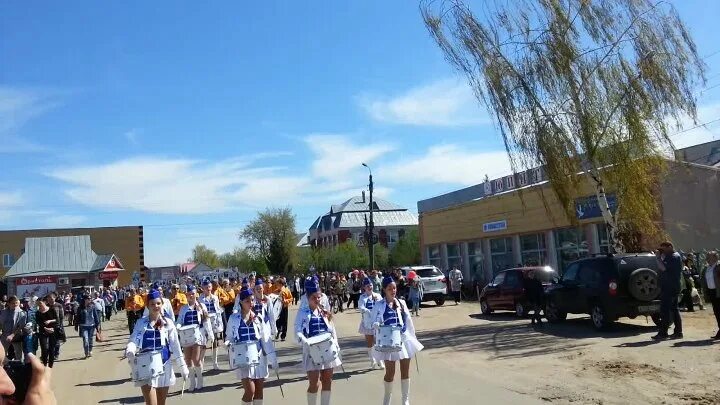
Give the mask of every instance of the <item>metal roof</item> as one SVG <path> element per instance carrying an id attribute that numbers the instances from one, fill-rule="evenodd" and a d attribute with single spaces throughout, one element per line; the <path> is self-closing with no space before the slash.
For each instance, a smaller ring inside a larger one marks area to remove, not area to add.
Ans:
<path id="1" fill-rule="evenodd" d="M 25 238 L 25 252 L 11 268 L 7 273 L 5 277 L 21 277 L 26 275 L 82 273 L 97 270 L 96 264 L 99 257 L 104 257 L 108 255 L 98 256 L 91 248 L 91 240 L 89 235 L 76 236 L 49 237 L 35 238 Z M 112 256 L 110 255 L 100 269 L 103 269 Z"/>
<path id="2" fill-rule="evenodd" d="M 360 212 L 369 210 L 369 200 L 361 196 L 355 196 L 338 205 L 332 205 L 330 214 L 334 214 L 344 212 Z M 396 204 L 383 199 L 374 198 L 373 200 L 374 206 L 373 211 L 393 211 L 395 210 L 402 211 L 407 209 Z"/>
<path id="3" fill-rule="evenodd" d="M 373 220 L 376 227 L 399 226 L 407 226 L 418 225 L 418 217 L 414 213 L 407 211 L 394 211 L 384 212 L 373 212 Z M 367 215 L 369 221 L 369 215 L 365 213 L 344 213 L 340 215 L 336 228 L 351 228 L 364 227 L 366 215 Z"/>

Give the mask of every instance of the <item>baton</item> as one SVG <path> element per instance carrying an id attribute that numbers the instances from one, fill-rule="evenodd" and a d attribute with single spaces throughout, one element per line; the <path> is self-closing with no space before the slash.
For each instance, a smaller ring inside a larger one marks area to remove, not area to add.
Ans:
<path id="1" fill-rule="evenodd" d="M 418 359 L 417 353 L 415 357 L 416 363 L 416 367 L 418 374 L 420 373 Z"/>
<path id="2" fill-rule="evenodd" d="M 187 379 L 183 378 L 183 382 L 181 392 L 181 399 L 184 395 L 184 393 L 186 384 L 186 380 Z"/>
<path id="3" fill-rule="evenodd" d="M 282 396 L 284 399 L 284 392 L 282 384 L 282 382 L 280 379 L 279 373 L 278 369 L 275 369 L 276 373 L 276 376 L 279 383 L 279 387 L 281 391 Z"/>

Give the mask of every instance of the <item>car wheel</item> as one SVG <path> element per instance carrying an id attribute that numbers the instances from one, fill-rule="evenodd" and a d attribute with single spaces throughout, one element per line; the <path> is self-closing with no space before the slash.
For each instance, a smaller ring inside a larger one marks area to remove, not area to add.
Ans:
<path id="1" fill-rule="evenodd" d="M 649 301 L 655 299 L 660 293 L 659 281 L 657 273 L 649 268 L 640 268 L 633 271 L 628 278 L 628 291 L 634 298 L 643 301 Z"/>
<path id="2" fill-rule="evenodd" d="M 522 318 L 526 316 L 527 315 L 526 310 L 522 302 L 519 301 L 515 303 L 515 313 L 517 317 Z"/>
<path id="3" fill-rule="evenodd" d="M 597 330 L 601 330 L 605 329 L 609 326 L 611 322 L 608 317 L 604 309 L 601 305 L 596 303 L 592 305 L 591 312 L 591 320 L 595 329 Z"/>
<path id="4" fill-rule="evenodd" d="M 441 306 L 444 305 L 445 301 L 445 298 L 438 298 L 440 299 L 436 299 L 435 302 L 437 306 Z"/>
<path id="5" fill-rule="evenodd" d="M 549 300 L 545 308 L 545 316 L 549 322 L 554 323 L 560 322 L 566 319 L 567 313 L 561 311 L 558 307 L 556 303 L 551 300 Z"/>
<path id="6" fill-rule="evenodd" d="M 492 313 L 492 310 L 486 300 L 481 300 L 480 305 L 482 314 L 483 314 L 487 315 Z"/>

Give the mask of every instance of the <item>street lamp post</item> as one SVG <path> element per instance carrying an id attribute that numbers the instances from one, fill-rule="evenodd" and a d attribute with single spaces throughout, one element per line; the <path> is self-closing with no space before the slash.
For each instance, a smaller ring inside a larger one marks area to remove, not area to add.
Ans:
<path id="1" fill-rule="evenodd" d="M 370 214 L 369 225 L 368 238 L 369 264 L 370 270 L 374 270 L 374 231 L 373 208 L 373 179 L 372 172 L 370 168 L 365 162 L 361 164 L 368 169 L 369 173 L 369 210 Z"/>

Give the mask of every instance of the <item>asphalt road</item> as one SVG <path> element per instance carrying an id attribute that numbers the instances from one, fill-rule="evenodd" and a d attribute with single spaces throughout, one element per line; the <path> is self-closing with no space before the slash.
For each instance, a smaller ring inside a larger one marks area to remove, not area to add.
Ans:
<path id="1" fill-rule="evenodd" d="M 496 403 L 527 404 L 543 403 L 534 396 L 510 391 L 497 382 L 497 375 L 492 376 L 492 368 L 477 351 L 484 347 L 475 344 L 477 336 L 469 326 L 475 321 L 469 316 L 479 311 L 473 304 L 439 307 L 430 304 L 421 310 L 421 316 L 414 319 L 419 338 L 426 348 L 419 356 L 419 374 L 413 364 L 411 370 L 411 404 L 418 405 Z M 82 342 L 72 329 L 67 329 L 68 341 L 62 348 L 61 360 L 56 363 L 53 373 L 53 385 L 59 404 L 143 404 L 139 388 L 135 388 L 129 378 L 129 365 L 121 359 L 128 336 L 124 312 L 105 325 L 106 342 L 96 344 L 93 359 L 82 359 Z M 383 370 L 370 371 L 363 338 L 357 334 L 359 313 L 350 310 L 336 316 L 344 362 L 344 371 L 336 370 L 333 385 L 333 403 L 352 405 L 381 403 L 383 394 Z M 287 342 L 276 342 L 279 356 L 281 381 L 285 396 L 281 395 L 277 379 L 273 375 L 266 384 L 265 404 L 305 404 L 306 379 L 300 365 L 300 349 L 289 336 Z M 226 353 L 221 348 L 220 365 L 222 370 L 205 372 L 205 387 L 201 392 L 187 393 L 180 398 L 181 382 L 172 388 L 168 403 L 239 403 L 242 392 L 234 373 L 228 370 Z M 393 403 L 400 403 L 399 375 L 397 375 Z M 291 308 L 290 319 L 292 328 L 296 310 Z M 211 363 L 209 355 L 205 364 Z"/>

